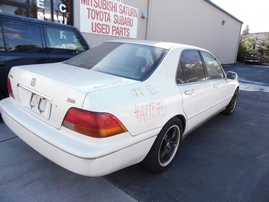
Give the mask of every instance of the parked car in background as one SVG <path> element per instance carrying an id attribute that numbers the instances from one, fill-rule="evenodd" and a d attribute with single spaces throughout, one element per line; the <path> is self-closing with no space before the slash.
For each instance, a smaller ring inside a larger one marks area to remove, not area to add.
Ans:
<path id="1" fill-rule="evenodd" d="M 253 63 L 262 64 L 263 62 L 263 55 L 261 53 L 257 52 L 251 52 L 253 53 L 249 53 L 246 57 L 245 55 L 245 64 L 249 63 Z"/>
<path id="2" fill-rule="evenodd" d="M 102 176 L 140 162 L 146 167 L 155 172 L 161 172 L 167 169 L 174 160 L 180 144 L 184 137 L 207 120 L 220 112 L 230 115 L 234 112 L 239 93 L 239 86 L 236 72 L 229 72 L 225 73 L 220 64 L 211 53 L 204 49 L 192 46 L 172 43 L 132 40 L 117 40 L 103 43 L 66 61 L 52 64 L 30 65 L 13 67 L 8 76 L 9 98 L 3 99 L 0 103 L 0 109 L 4 121 L 8 127 L 24 141 L 47 158 L 70 171 L 87 176 Z"/>
<path id="3" fill-rule="evenodd" d="M 7 85 L 7 78 L 9 70 L 13 66 L 29 64 L 35 64 L 57 62 L 65 60 L 89 49 L 89 46 L 79 31 L 79 30 L 72 26 L 29 18 L 21 16 L 10 15 L 4 14 L 0 14 L 0 100 L 8 96 Z"/>

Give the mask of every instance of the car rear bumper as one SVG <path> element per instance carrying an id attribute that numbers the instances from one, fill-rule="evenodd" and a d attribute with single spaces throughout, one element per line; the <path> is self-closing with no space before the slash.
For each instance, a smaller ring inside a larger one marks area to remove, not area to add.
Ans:
<path id="1" fill-rule="evenodd" d="M 145 139 L 131 137 L 132 141 L 120 141 L 120 143 L 114 141 L 113 145 L 105 144 L 96 144 L 86 143 L 80 140 L 76 140 L 73 136 L 66 135 L 62 130 L 58 130 L 31 116 L 26 112 L 18 107 L 10 98 L 0 101 L 0 110 L 4 121 L 9 128 L 25 142 L 34 149 L 47 158 L 66 169 L 75 173 L 87 176 L 92 176 L 92 177 L 105 175 L 142 161 L 145 156 L 151 147 L 156 137 L 156 131 L 151 131 L 151 134 L 144 135 Z M 121 143 L 126 142 L 126 144 Z"/>
<path id="2" fill-rule="evenodd" d="M 254 63 L 260 63 L 260 60 L 258 59 L 245 59 L 245 62 Z"/>

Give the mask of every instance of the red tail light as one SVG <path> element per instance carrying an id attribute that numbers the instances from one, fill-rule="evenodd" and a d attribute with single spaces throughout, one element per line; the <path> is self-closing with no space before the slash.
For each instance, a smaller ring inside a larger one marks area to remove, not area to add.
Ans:
<path id="1" fill-rule="evenodd" d="M 9 95 L 14 98 L 14 96 L 11 84 L 10 78 L 8 78 L 7 81 L 7 86 Z"/>
<path id="2" fill-rule="evenodd" d="M 70 108 L 64 118 L 62 125 L 63 126 L 77 132 L 88 136 L 100 138 L 107 137 L 119 134 L 120 133 L 127 132 L 127 130 L 123 124 L 114 116 L 112 114 L 106 113 L 100 113 L 87 111 L 75 108 Z"/>

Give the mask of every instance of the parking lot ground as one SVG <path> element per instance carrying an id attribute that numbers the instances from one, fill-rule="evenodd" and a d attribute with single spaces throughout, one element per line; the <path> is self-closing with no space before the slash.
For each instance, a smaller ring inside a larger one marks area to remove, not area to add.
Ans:
<path id="1" fill-rule="evenodd" d="M 156 201 L 188 201 L 198 202 L 213 201 L 224 202 L 228 201 L 269 202 L 269 104 L 269 92 L 265 91 L 269 84 L 269 68 L 261 66 L 241 65 L 224 66 L 226 71 L 231 70 L 238 72 L 242 84 L 250 87 L 240 91 L 240 95 L 236 110 L 232 116 L 218 115 L 194 131 L 184 139 L 182 143 L 173 165 L 165 172 L 158 174 L 151 173 L 139 164 L 124 169 L 100 178 L 92 178 L 76 175 L 62 168 L 43 157 L 18 138 L 6 127 L 4 123 L 0 123 L 0 201 L 9 202 L 48 201 L 52 202 L 63 201 L 67 202 L 76 201 L 137 201 L 141 202 Z"/>
<path id="2" fill-rule="evenodd" d="M 70 172 L 62 168 L 45 158 L 30 147 L 19 138 L 11 131 L 7 127 L 2 121 L 0 124 L 0 202 L 57 202 L 104 201 L 124 202 L 129 201 L 137 201 L 102 177 L 96 178 L 91 178 L 78 175 Z"/>
<path id="3" fill-rule="evenodd" d="M 269 137 L 269 114 L 268 110 L 269 94 L 261 92 L 251 92 L 241 91 L 240 98 L 236 111 L 233 116 L 218 115 L 200 127 L 184 139 L 178 154 L 173 165 L 166 172 L 159 174 L 152 174 L 139 165 L 136 165 L 109 175 L 106 178 L 131 195 L 139 201 L 236 201 L 269 201 Z"/>

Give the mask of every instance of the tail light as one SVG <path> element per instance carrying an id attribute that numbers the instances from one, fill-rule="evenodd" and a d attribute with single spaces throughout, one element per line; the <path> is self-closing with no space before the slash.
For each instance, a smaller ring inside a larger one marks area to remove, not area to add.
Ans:
<path id="1" fill-rule="evenodd" d="M 64 118 L 62 125 L 63 126 L 77 132 L 88 136 L 100 138 L 107 137 L 119 134 L 128 131 L 125 127 L 116 117 L 111 114 L 107 113 L 102 113 L 92 112 L 75 108 L 70 108 Z"/>
<path id="2" fill-rule="evenodd" d="M 14 98 L 13 90 L 11 84 L 10 78 L 8 78 L 7 81 L 7 86 L 9 95 Z"/>

